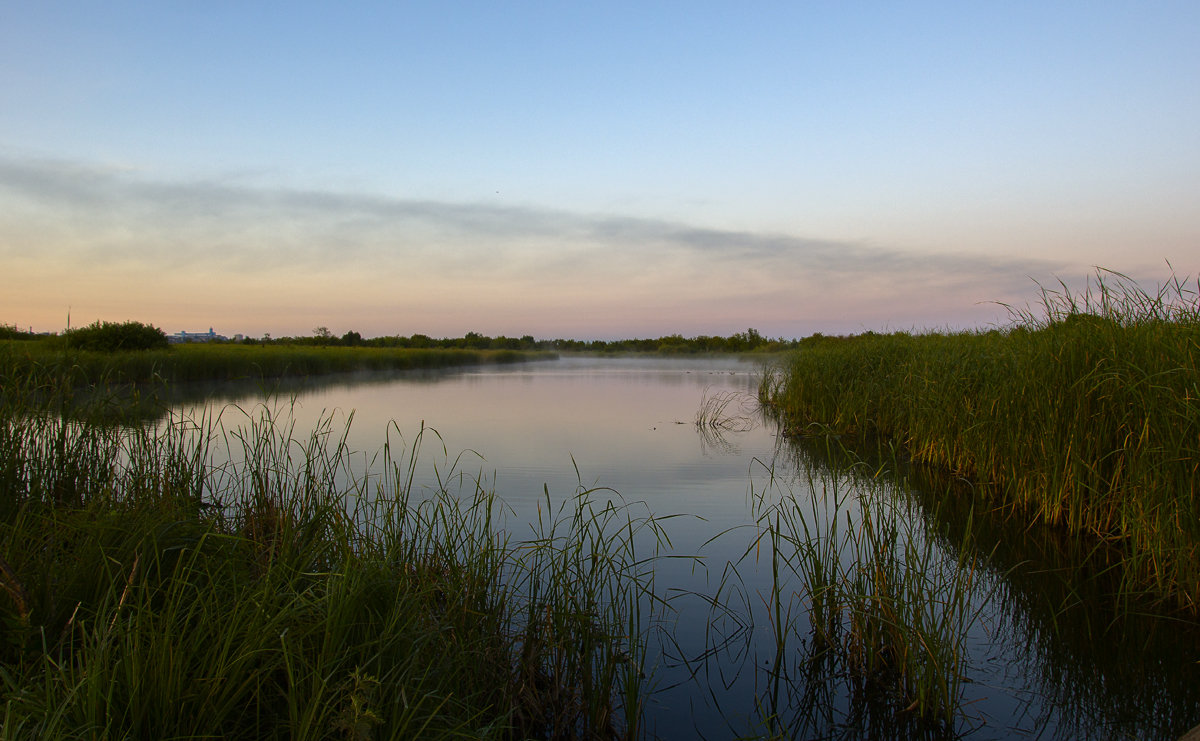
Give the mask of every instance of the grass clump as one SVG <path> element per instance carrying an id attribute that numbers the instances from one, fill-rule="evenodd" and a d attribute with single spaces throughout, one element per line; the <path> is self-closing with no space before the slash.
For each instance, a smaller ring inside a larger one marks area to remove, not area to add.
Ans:
<path id="1" fill-rule="evenodd" d="M 1033 521 L 1049 523 L 1117 547 L 1124 553 L 1122 594 L 1146 594 L 1193 614 L 1200 610 L 1200 476 L 1200 308 L 1197 289 L 1175 280 L 1154 294 L 1145 293 L 1123 276 L 1102 272 L 1083 294 L 1044 290 L 1041 314 L 1014 311 L 1015 325 L 1006 331 L 950 334 L 873 334 L 808 342 L 779 373 L 764 382 L 761 394 L 795 433 L 821 430 L 845 435 L 882 436 L 899 444 L 915 461 L 947 470 L 987 488 L 996 498 Z"/>
<path id="2" fill-rule="evenodd" d="M 634 557 L 632 536 L 655 524 L 596 492 L 582 491 L 528 540 L 516 542 L 501 528 L 501 502 L 441 449 L 432 455 L 440 484 L 423 489 L 413 483 L 431 432 L 423 429 L 407 446 L 395 434 L 372 460 L 360 460 L 346 446 L 347 429 L 327 417 L 309 435 L 297 435 L 285 412 L 267 407 L 194 420 L 175 418 L 157 428 L 124 428 L 64 418 L 48 408 L 15 402 L 15 394 L 0 412 L 0 738 L 98 737 L 103 738 L 607 738 L 636 732 L 641 693 L 640 602 L 645 593 L 646 567 Z"/>

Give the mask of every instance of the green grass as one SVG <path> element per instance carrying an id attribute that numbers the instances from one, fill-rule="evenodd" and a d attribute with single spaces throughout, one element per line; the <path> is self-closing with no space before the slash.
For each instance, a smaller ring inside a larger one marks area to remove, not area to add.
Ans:
<path id="1" fill-rule="evenodd" d="M 812 494 L 794 495 L 772 471 L 764 488 L 754 493 L 758 533 L 741 558 L 768 562 L 772 588 L 764 597 L 776 650 L 765 683 L 769 690 L 762 703 L 762 731 L 771 738 L 829 734 L 833 728 L 854 729 L 870 737 L 954 738 L 967 714 L 962 701 L 969 671 L 965 640 L 987 605 L 990 595 L 977 581 L 980 564 L 968 547 L 948 555 L 927 527 L 916 503 L 899 493 L 901 487 L 880 469 L 868 469 L 831 439 L 824 440 L 829 449 L 839 449 L 834 467 L 820 472 L 808 465 L 805 486 Z"/>
<path id="2" fill-rule="evenodd" d="M 645 691 L 642 635 L 651 561 L 634 546 L 661 537 L 656 521 L 607 492 L 582 489 L 546 517 L 530 538 L 516 541 L 503 530 L 502 504 L 423 428 L 406 445 L 394 427 L 373 461 L 346 448 L 348 426 L 326 418 L 309 434 L 297 434 L 286 409 L 226 410 L 223 418 L 173 419 L 157 428 L 101 425 L 57 415 L 46 378 L 8 375 L 0 425 L 0 738 L 606 738 L 636 735 Z M 441 484 L 425 491 L 413 485 L 416 471 L 428 461 L 439 471 Z"/>
<path id="3" fill-rule="evenodd" d="M 511 362 L 553 357 L 550 353 L 450 348 L 400 348 L 280 345 L 216 344 L 200 343 L 176 345 L 160 350 L 105 352 L 65 349 L 61 342 L 0 340 L 0 377 L 34 373 L 69 379 L 76 385 L 171 383 L 308 376 L 359 371 L 401 370 Z"/>
<path id="4" fill-rule="evenodd" d="M 1163 602 L 1194 614 L 1200 609 L 1200 317 L 1196 290 L 1176 281 L 1154 295 L 1142 291 L 1122 277 L 1101 272 L 1096 285 L 1081 295 L 1046 290 L 1040 315 L 1016 312 L 1016 325 L 1005 331 L 947 334 L 872 334 L 851 338 L 827 338 L 805 344 L 779 373 L 765 380 L 761 393 L 795 435 L 818 431 L 850 436 L 881 436 L 900 445 L 917 462 L 944 469 L 990 490 L 997 499 L 1032 521 L 1048 523 L 1111 544 L 1123 552 L 1124 591 L 1156 595 Z"/>

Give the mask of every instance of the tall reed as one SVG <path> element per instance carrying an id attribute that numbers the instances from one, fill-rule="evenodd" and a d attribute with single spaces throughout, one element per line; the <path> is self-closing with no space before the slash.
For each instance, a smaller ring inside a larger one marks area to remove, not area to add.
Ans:
<path id="1" fill-rule="evenodd" d="M 127 428 L 62 416 L 52 404 L 33 405 L 35 384 L 12 375 L 6 381 L 0 441 L 0 737 L 261 738 L 592 738 L 636 735 L 645 691 L 643 645 L 651 552 L 658 538 L 655 520 L 602 491 L 580 491 L 526 540 L 504 531 L 502 502 L 455 458 L 425 445 L 436 434 L 422 428 L 408 444 L 391 428 L 386 447 L 370 458 L 348 449 L 348 424 L 326 417 L 309 433 L 298 434 L 285 407 L 266 406 L 194 419 L 174 417 L 157 428 Z M 436 484 L 420 486 L 416 470 L 432 463 Z"/>
<path id="2" fill-rule="evenodd" d="M 1197 288 L 1176 280 L 1154 293 L 1145 293 L 1121 275 L 1103 272 L 1083 294 L 1045 290 L 1040 314 L 1015 312 L 1011 329 L 977 333 L 911 335 L 905 332 L 806 342 L 781 372 L 765 382 L 760 393 L 795 433 L 815 428 L 840 434 L 881 435 L 900 444 L 918 462 L 940 467 L 991 489 L 997 497 L 1030 518 L 1113 543 L 1124 551 L 1124 590 L 1151 594 L 1191 614 L 1200 611 L 1200 447 L 1200 308 Z"/>
<path id="3" fill-rule="evenodd" d="M 968 549 L 947 552 L 926 528 L 918 510 L 881 471 L 863 471 L 856 465 L 821 474 L 809 468 L 805 487 L 811 494 L 780 491 L 781 481 L 772 474 L 765 489 L 757 492 L 759 534 L 743 556 L 769 559 L 772 577 L 767 605 L 776 647 L 764 724 L 777 735 L 790 736 L 830 732 L 839 727 L 881 738 L 939 738 L 956 736 L 966 720 L 963 697 L 968 668 L 965 642 L 986 607 L 989 595 L 976 580 L 979 565 Z"/>

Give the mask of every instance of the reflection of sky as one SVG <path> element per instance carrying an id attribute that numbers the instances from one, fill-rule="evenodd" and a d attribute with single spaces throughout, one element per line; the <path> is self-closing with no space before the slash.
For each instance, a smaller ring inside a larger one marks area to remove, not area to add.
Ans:
<path id="1" fill-rule="evenodd" d="M 627 502 L 644 502 L 655 515 L 687 514 L 668 523 L 674 553 L 694 555 L 713 535 L 754 520 L 750 494 L 751 472 L 764 470 L 752 460 L 771 461 L 776 442 L 772 429 L 761 424 L 746 432 L 725 433 L 722 446 L 697 431 L 694 420 L 705 396 L 727 391 L 756 392 L 758 373 L 755 363 L 732 360 L 594 360 L 570 358 L 557 361 L 469 370 L 389 383 L 331 386 L 295 396 L 296 430 L 306 430 L 320 414 L 354 415 L 349 442 L 352 449 L 369 455 L 381 447 L 388 424 L 394 421 L 409 444 L 423 424 L 438 432 L 451 460 L 462 451 L 476 451 L 461 458 L 460 469 L 470 477 L 482 475 L 512 509 L 507 528 L 518 539 L 531 533 L 524 523 L 536 517 L 547 486 L 554 506 L 576 491 L 577 485 L 609 487 Z M 679 634 L 687 650 L 699 655 L 710 616 L 707 604 L 679 597 L 682 591 L 710 593 L 719 581 L 724 563 L 741 557 L 750 535 L 719 540 L 704 549 L 707 566 L 686 559 L 664 560 L 656 569 L 656 588 L 675 597 L 679 607 L 688 606 Z M 660 728 L 692 727 L 693 720 L 716 722 L 713 709 L 692 705 L 696 688 L 686 685 L 656 696 L 652 716 Z M 417 486 L 435 481 L 430 466 L 441 457 L 439 441 L 428 434 L 423 443 L 425 469 Z M 753 558 L 741 568 L 755 590 Z M 660 681 L 678 682 L 679 677 L 664 671 Z M 743 682 L 731 696 L 754 690 Z M 745 673 L 742 682 L 753 681 L 753 671 Z M 617 495 L 599 492 L 600 500 Z"/>
<path id="2" fill-rule="evenodd" d="M 754 364 L 721 362 L 719 370 L 706 363 L 682 374 L 663 365 L 568 368 L 561 360 L 557 364 L 482 370 L 452 375 L 440 382 L 322 391 L 299 399 L 306 414 L 328 408 L 355 409 L 352 443 L 359 450 L 373 450 L 381 442 L 375 437 L 392 419 L 410 440 L 422 423 L 438 432 L 452 455 L 463 450 L 476 451 L 483 459 L 463 458 L 467 472 L 495 473 L 499 493 L 513 506 L 541 497 L 544 483 L 556 494 L 569 494 L 579 484 L 612 487 L 629 499 L 655 499 L 655 510 L 672 505 L 661 498 L 678 491 L 682 482 L 691 487 L 686 506 L 692 513 L 701 502 L 727 500 L 726 483 L 733 481 L 738 508 L 745 502 L 746 466 L 742 459 L 714 452 L 697 433 L 693 420 L 705 394 L 728 390 L 755 391 Z M 766 429 L 737 436 L 738 444 L 761 455 L 769 452 L 774 441 Z"/>

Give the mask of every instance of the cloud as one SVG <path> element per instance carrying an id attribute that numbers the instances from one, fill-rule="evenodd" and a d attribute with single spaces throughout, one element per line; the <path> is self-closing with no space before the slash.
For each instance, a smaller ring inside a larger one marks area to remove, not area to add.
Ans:
<path id="1" fill-rule="evenodd" d="M 199 281 L 238 283 L 229 276 L 272 276 L 277 287 L 264 290 L 277 301 L 288 284 L 299 294 L 319 280 L 333 293 L 364 305 L 419 305 L 487 316 L 519 303 L 526 319 L 557 309 L 564 316 L 611 316 L 633 321 L 638 311 L 678 322 L 716 305 L 736 327 L 760 313 L 864 318 L 871 312 L 893 312 L 883 318 L 921 315 L 919 307 L 1009 298 L 1029 292 L 1031 275 L 1045 276 L 1063 270 L 1062 264 L 973 255 L 921 254 L 858 243 L 781 234 L 731 230 L 615 214 L 586 214 L 543 208 L 399 198 L 373 194 L 258 187 L 215 181 L 155 182 L 127 168 L 58 161 L 0 159 L 0 258 L 11 266 L 34 259 L 60 265 L 67 284 L 72 270 L 104 273 L 119 284 L 121 275 L 176 275 L 185 274 Z"/>

